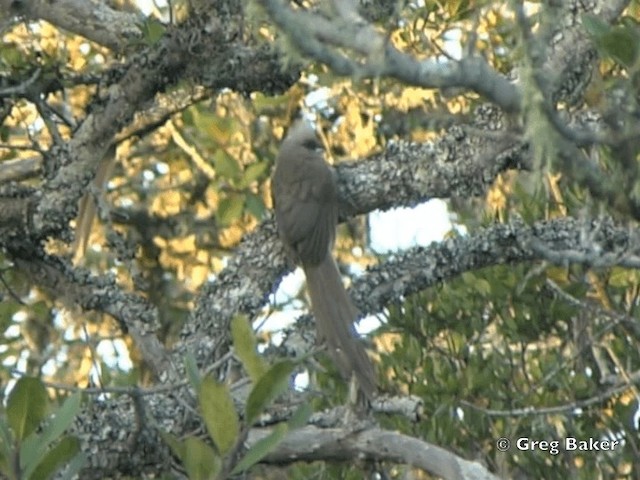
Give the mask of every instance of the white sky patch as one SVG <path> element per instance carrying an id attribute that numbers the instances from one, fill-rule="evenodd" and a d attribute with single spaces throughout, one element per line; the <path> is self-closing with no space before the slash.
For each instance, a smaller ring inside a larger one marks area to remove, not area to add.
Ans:
<path id="1" fill-rule="evenodd" d="M 169 165 L 167 163 L 163 162 L 159 162 L 154 164 L 154 167 L 156 171 L 157 172 L 161 175 L 165 175 L 169 173 L 170 169 Z"/>
<path id="2" fill-rule="evenodd" d="M 301 268 L 296 268 L 295 270 L 284 277 L 277 291 L 272 296 L 271 301 L 278 305 L 288 302 L 290 299 L 296 296 L 302 287 L 305 279 L 304 274 Z"/>
<path id="3" fill-rule="evenodd" d="M 439 199 L 434 199 L 413 208 L 398 208 L 383 212 L 377 211 L 370 214 L 370 228 L 371 248 L 377 253 L 387 253 L 405 249 L 415 246 L 426 246 L 435 241 L 441 241 L 453 226 L 450 220 L 447 204 Z"/>
<path id="4" fill-rule="evenodd" d="M 134 367 L 130 359 L 127 347 L 124 341 L 120 339 L 115 339 L 113 340 L 106 340 L 100 341 L 96 348 L 96 352 L 100 357 L 113 359 L 113 363 L 109 363 L 110 367 L 116 365 L 123 371 L 127 371 Z"/>
<path id="5" fill-rule="evenodd" d="M 306 96 L 304 101 L 307 108 L 318 111 L 329 109 L 328 100 L 331 96 L 331 90 L 327 87 L 321 87 L 311 92 Z"/>
<path id="6" fill-rule="evenodd" d="M 462 33 L 459 28 L 455 28 L 447 31 L 443 34 L 444 41 L 444 49 L 447 54 L 452 58 L 456 60 L 460 60 L 463 55 L 461 41 Z"/>
<path id="7" fill-rule="evenodd" d="M 167 6 L 166 0 L 138 0 L 137 2 L 138 6 L 143 14 L 149 16 L 156 8 L 163 8 Z"/>

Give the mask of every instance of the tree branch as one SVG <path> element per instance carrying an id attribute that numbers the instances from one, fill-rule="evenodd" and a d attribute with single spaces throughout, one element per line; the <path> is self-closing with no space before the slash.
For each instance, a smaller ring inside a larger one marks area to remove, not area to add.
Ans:
<path id="1" fill-rule="evenodd" d="M 31 281 L 52 293 L 53 297 L 72 308 L 78 306 L 86 310 L 93 310 L 109 314 L 122 325 L 124 331 L 130 333 L 148 366 L 158 378 L 166 378 L 172 371 L 169 356 L 156 336 L 158 311 L 140 296 L 125 292 L 117 286 L 114 279 L 107 276 L 98 277 L 81 268 L 73 268 L 55 257 L 43 255 L 39 257 L 33 257 L 27 260 L 19 257 L 14 259 L 15 266 L 30 277 Z"/>
<path id="2" fill-rule="evenodd" d="M 77 34 L 106 47 L 118 52 L 122 52 L 129 42 L 142 38 L 141 25 L 145 20 L 144 16 L 112 9 L 104 2 L 91 2 L 84 0 L 58 0 L 54 2 L 46 0 L 16 1 L 8 0 L 0 0 L 0 15 L 6 17 L 10 15 L 21 16 L 31 20 L 44 20 L 65 30 Z"/>
<path id="3" fill-rule="evenodd" d="M 379 461 L 385 461 L 417 467 L 436 476 L 449 480 L 491 479 L 496 480 L 498 478 L 479 463 L 466 460 L 438 446 L 400 433 L 374 428 L 356 432 L 340 429 L 325 429 L 309 426 L 291 432 L 274 451 L 265 458 L 266 463 L 286 464 L 298 461 L 315 461 L 322 460 L 329 461 L 352 462 L 356 459 Z M 270 434 L 270 429 L 252 429 L 247 442 L 249 447 Z"/>
<path id="4" fill-rule="evenodd" d="M 353 281 L 352 296 L 363 313 L 377 313 L 392 300 L 423 290 L 438 283 L 458 276 L 462 273 L 496 265 L 545 260 L 561 265 L 574 264 L 608 266 L 627 264 L 640 254 L 639 232 L 616 226 L 609 218 L 586 222 L 569 217 L 536 223 L 529 226 L 520 221 L 504 224 L 499 224 L 478 230 L 469 235 L 448 239 L 428 247 L 416 247 L 395 255 L 389 260 L 367 270 L 366 274 Z M 564 252 L 560 255 L 548 256 L 546 252 Z"/>
<path id="5" fill-rule="evenodd" d="M 419 60 L 398 50 L 363 19 L 344 18 L 337 15 L 330 19 L 301 10 L 294 11 L 281 0 L 263 0 L 259 3 L 264 7 L 275 24 L 291 38 L 293 44 L 307 57 L 315 59 L 327 65 L 337 74 L 361 78 L 380 77 L 394 78 L 406 84 L 429 88 L 458 87 L 467 88 L 482 95 L 509 112 L 519 111 L 521 99 L 519 90 L 503 76 L 498 74 L 482 57 L 471 57 L 458 61 L 443 62 L 436 59 Z M 328 47 L 329 43 L 344 47 L 365 57 L 364 61 L 360 62 Z"/>

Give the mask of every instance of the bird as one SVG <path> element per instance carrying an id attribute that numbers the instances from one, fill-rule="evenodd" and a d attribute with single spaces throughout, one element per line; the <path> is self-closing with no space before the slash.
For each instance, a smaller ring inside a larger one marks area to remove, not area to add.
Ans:
<path id="1" fill-rule="evenodd" d="M 271 184 L 277 230 L 288 257 L 303 269 L 319 339 L 326 344 L 329 353 L 341 374 L 348 381 L 354 376 L 361 391 L 369 401 L 374 397 L 377 389 L 373 364 L 360 340 L 353 324 L 359 313 L 343 284 L 337 265 L 332 254 L 336 233 L 339 204 L 335 172 L 325 161 L 323 147 L 310 124 L 305 119 L 299 119 L 290 127 L 279 149 Z"/>

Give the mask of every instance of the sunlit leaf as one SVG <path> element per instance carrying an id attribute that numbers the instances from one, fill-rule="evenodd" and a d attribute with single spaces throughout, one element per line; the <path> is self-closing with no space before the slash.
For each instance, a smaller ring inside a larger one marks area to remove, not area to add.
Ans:
<path id="1" fill-rule="evenodd" d="M 168 445 L 175 456 L 183 460 L 185 453 L 185 447 L 183 443 L 174 435 L 165 431 L 159 430 L 158 432 L 163 441 Z"/>
<path id="2" fill-rule="evenodd" d="M 272 366 L 260 379 L 254 386 L 247 400 L 246 411 L 247 423 L 251 424 L 278 395 L 285 391 L 289 383 L 291 374 L 295 366 L 294 362 L 288 360 L 284 360 Z"/>
<path id="3" fill-rule="evenodd" d="M 27 59 L 22 51 L 18 48 L 16 43 L 11 42 L 5 42 L 0 50 L 0 61 L 5 65 L 14 69 L 26 63 Z"/>
<path id="4" fill-rule="evenodd" d="M 165 32 L 166 28 L 163 24 L 153 17 L 149 17 L 141 24 L 141 28 L 143 36 L 144 41 L 146 45 L 151 46 L 157 43 L 161 39 Z"/>
<path id="5" fill-rule="evenodd" d="M 252 183 L 262 178 L 266 175 L 269 170 L 270 162 L 266 161 L 260 161 L 248 165 L 244 171 L 243 176 L 243 185 L 248 186 Z"/>
<path id="6" fill-rule="evenodd" d="M 46 390 L 43 384 L 39 379 L 30 377 L 22 377 L 16 384 L 9 395 L 7 403 L 7 415 L 9 424 L 17 440 L 20 441 L 28 436 L 41 422 L 45 417 L 48 404 L 48 399 Z"/>
<path id="7" fill-rule="evenodd" d="M 31 478 L 35 480 L 44 480 L 48 479 L 75 456 L 80 451 L 80 443 L 78 439 L 74 437 L 66 436 L 47 451 L 43 459 L 39 462 L 35 468 L 28 467 L 25 471 L 25 478 Z"/>
<path id="8" fill-rule="evenodd" d="M 276 448 L 289 431 L 287 424 L 282 423 L 275 426 L 270 434 L 264 438 L 256 442 L 234 468 L 231 473 L 233 475 L 237 474 L 248 469 L 257 463 Z"/>
<path id="9" fill-rule="evenodd" d="M 198 399 L 204 422 L 210 435 L 218 449 L 223 455 L 229 451 L 234 445 L 238 439 L 240 427 L 237 413 L 231 396 L 227 387 L 218 383 L 210 377 L 205 377 L 201 383 L 198 395 Z"/>
<path id="10" fill-rule="evenodd" d="M 184 442 L 184 449 L 183 464 L 190 480 L 211 480 L 215 479 L 221 468 L 221 460 L 211 447 L 196 437 L 188 437 Z"/>
<path id="11" fill-rule="evenodd" d="M 35 436 L 35 432 L 25 439 L 21 447 L 20 459 L 22 468 L 28 475 L 33 467 L 39 464 L 46 451 L 70 426 L 80 409 L 81 401 L 81 394 L 76 392 L 65 400 L 63 404 L 52 416 L 46 424 L 42 432 Z"/>
<path id="12" fill-rule="evenodd" d="M 248 212 L 252 215 L 258 220 L 262 219 L 266 211 L 266 207 L 261 197 L 249 191 L 246 195 L 246 201 L 245 205 Z"/>
<path id="13" fill-rule="evenodd" d="M 201 380 L 201 376 L 198 368 L 196 360 L 192 352 L 186 352 L 184 359 L 185 370 L 190 383 L 196 392 L 200 387 Z"/>
<path id="14" fill-rule="evenodd" d="M 238 194 L 233 194 L 221 199 L 219 203 L 216 215 L 216 219 L 219 224 L 223 226 L 227 226 L 230 225 L 242 217 L 244 209 L 244 202 L 245 198 L 244 195 Z"/>
<path id="15" fill-rule="evenodd" d="M 258 114 L 262 114 L 277 113 L 282 111 L 287 108 L 291 101 L 291 95 L 288 94 L 276 96 L 268 96 L 261 93 L 256 93 L 253 100 L 254 108 Z"/>
<path id="16" fill-rule="evenodd" d="M 251 379 L 255 382 L 266 372 L 267 366 L 262 358 L 257 352 L 255 335 L 246 316 L 240 315 L 236 315 L 231 322 L 231 331 L 234 349 L 236 354 L 240 360 Z"/>
<path id="17" fill-rule="evenodd" d="M 237 123 L 233 118 L 227 117 L 222 117 L 211 111 L 202 108 L 198 110 L 199 115 L 196 121 L 196 125 L 206 133 L 215 145 L 224 146 L 228 145 L 237 127 Z"/>
<path id="18" fill-rule="evenodd" d="M 242 174 L 243 173 L 237 160 L 230 155 L 223 149 L 219 147 L 215 152 L 213 156 L 213 162 L 216 173 L 219 177 L 232 180 L 241 178 Z"/>

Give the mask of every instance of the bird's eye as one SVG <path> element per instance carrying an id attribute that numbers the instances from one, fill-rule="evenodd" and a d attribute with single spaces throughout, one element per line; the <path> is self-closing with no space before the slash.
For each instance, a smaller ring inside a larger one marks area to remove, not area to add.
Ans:
<path id="1" fill-rule="evenodd" d="M 315 139 L 310 139 L 306 140 L 303 144 L 305 148 L 310 150 L 317 151 L 322 151 L 323 149 L 322 145 L 318 140 L 314 138 Z"/>

